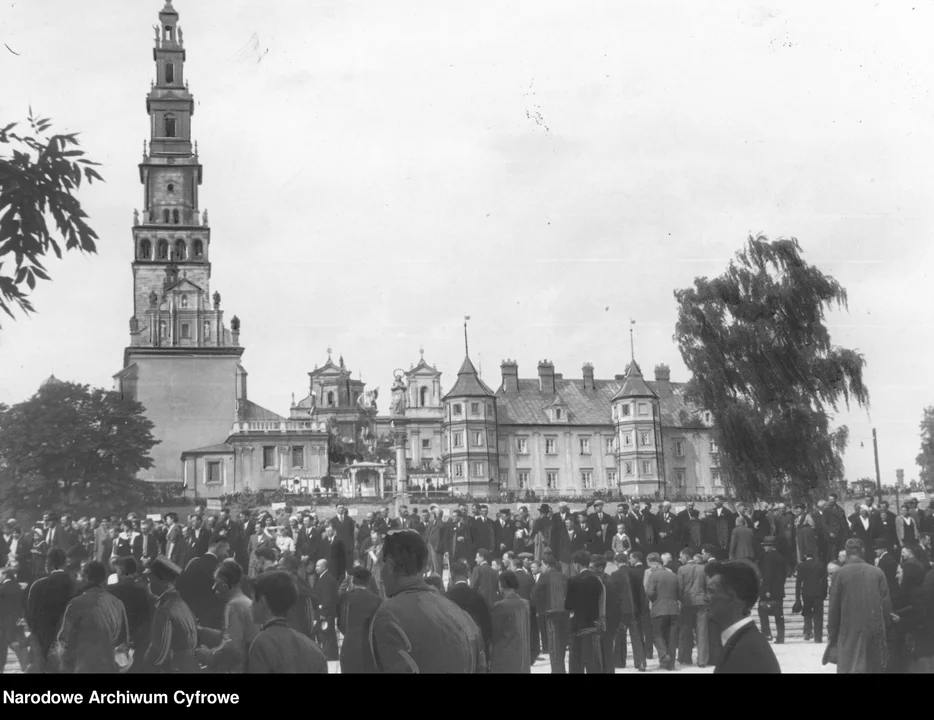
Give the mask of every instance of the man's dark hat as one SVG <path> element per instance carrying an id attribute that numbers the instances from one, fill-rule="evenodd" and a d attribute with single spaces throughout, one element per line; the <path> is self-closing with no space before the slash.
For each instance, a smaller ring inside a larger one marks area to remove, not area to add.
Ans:
<path id="1" fill-rule="evenodd" d="M 888 542 L 884 539 L 878 538 L 874 540 L 873 546 L 875 550 L 888 549 Z"/>
<path id="2" fill-rule="evenodd" d="M 182 569 L 177 565 L 164 556 L 158 556 L 151 564 L 147 572 L 158 579 L 167 582 L 171 582 L 177 579 L 182 573 Z"/>
<path id="3" fill-rule="evenodd" d="M 774 546 L 778 543 L 775 536 L 766 536 L 762 542 L 763 546 Z"/>
<path id="4" fill-rule="evenodd" d="M 539 512 L 546 513 L 551 512 L 551 510 L 550 506 L 546 504 L 542 504 L 539 508 Z"/>

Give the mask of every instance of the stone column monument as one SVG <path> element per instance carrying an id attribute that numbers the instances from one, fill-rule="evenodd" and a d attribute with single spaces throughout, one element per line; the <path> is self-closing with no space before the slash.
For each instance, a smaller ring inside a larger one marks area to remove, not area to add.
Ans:
<path id="1" fill-rule="evenodd" d="M 397 515 L 400 505 L 408 505 L 406 446 L 405 413 L 406 386 L 403 379 L 404 371 L 396 370 L 391 392 L 392 392 L 390 412 L 396 464 L 396 486 L 394 496 Z"/>

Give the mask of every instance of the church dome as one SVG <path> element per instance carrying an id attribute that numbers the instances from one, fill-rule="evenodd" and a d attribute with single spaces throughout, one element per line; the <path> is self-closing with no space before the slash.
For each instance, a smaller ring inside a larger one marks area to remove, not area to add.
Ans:
<path id="1" fill-rule="evenodd" d="M 58 380 L 52 373 L 47 379 L 40 384 L 39 389 L 43 389 L 49 386 L 58 385 L 62 384 L 62 381 Z"/>

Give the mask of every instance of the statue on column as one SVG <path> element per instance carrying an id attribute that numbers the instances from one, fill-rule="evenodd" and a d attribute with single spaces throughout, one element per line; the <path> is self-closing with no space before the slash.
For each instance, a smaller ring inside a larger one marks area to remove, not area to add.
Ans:
<path id="1" fill-rule="evenodd" d="M 178 44 L 181 45 L 183 44 L 183 31 L 181 27 L 182 26 L 177 26 L 178 40 Z"/>
<path id="2" fill-rule="evenodd" d="M 220 309 L 221 297 L 220 292 L 215 292 L 213 295 L 213 306 L 215 311 Z"/>
<path id="3" fill-rule="evenodd" d="M 135 209 L 134 210 L 133 212 L 134 226 L 138 226 L 140 224 L 139 221 L 139 211 Z"/>
<path id="4" fill-rule="evenodd" d="M 202 225 L 204 226 L 208 226 L 208 213 L 207 209 L 205 209 L 202 214 Z"/>
<path id="5" fill-rule="evenodd" d="M 160 38 L 160 28 L 158 25 L 154 25 L 153 27 L 155 35 L 155 40 L 158 45 Z"/>
<path id="6" fill-rule="evenodd" d="M 237 316 L 233 316 L 231 320 L 231 331 L 234 333 L 239 333 L 240 329 L 240 321 Z"/>
<path id="7" fill-rule="evenodd" d="M 404 415 L 405 407 L 405 400 L 406 386 L 402 378 L 403 374 L 402 371 L 397 370 L 394 377 L 394 382 L 391 390 L 392 394 L 391 411 L 391 416 L 400 416 Z"/>

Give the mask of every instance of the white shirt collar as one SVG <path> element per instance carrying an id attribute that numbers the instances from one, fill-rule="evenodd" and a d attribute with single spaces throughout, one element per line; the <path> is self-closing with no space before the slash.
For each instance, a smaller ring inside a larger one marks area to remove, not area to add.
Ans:
<path id="1" fill-rule="evenodd" d="M 740 630 L 746 626 L 754 622 L 752 616 L 746 616 L 721 632 L 721 646 L 725 646 L 730 639 Z"/>

